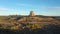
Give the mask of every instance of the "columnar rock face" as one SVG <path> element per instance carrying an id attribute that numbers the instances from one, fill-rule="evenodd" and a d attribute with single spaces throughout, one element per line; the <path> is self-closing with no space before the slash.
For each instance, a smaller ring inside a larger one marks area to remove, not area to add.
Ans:
<path id="1" fill-rule="evenodd" d="M 34 16 L 34 12 L 32 11 L 30 11 L 30 16 Z"/>

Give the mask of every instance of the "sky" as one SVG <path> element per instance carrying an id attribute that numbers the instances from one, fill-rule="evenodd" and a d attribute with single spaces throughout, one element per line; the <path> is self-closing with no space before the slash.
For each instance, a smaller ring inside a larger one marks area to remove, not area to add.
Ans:
<path id="1" fill-rule="evenodd" d="M 0 15 L 29 15 L 30 11 L 35 11 L 33 12 L 37 15 L 39 15 L 52 16 L 60 16 L 60 0 L 0 0 Z"/>

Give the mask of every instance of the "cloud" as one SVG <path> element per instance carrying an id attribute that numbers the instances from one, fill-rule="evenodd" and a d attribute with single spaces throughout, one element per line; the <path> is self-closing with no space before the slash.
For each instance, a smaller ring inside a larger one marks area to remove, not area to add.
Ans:
<path id="1" fill-rule="evenodd" d="M 3 11 L 20 11 L 18 9 L 12 8 L 8 8 L 0 7 L 0 12 Z"/>
<path id="2" fill-rule="evenodd" d="M 17 5 L 24 6 L 32 7 L 34 5 L 28 4 L 19 4 Z"/>
<path id="3" fill-rule="evenodd" d="M 0 8 L 0 11 L 7 11 L 9 9 L 5 8 Z"/>
<path id="4" fill-rule="evenodd" d="M 27 7 L 40 7 L 40 5 L 28 4 L 20 3 L 16 3 L 16 5 Z"/>
<path id="5" fill-rule="evenodd" d="M 57 10 L 55 11 L 60 10 L 60 7 L 49 7 L 45 9 L 48 10 Z"/>

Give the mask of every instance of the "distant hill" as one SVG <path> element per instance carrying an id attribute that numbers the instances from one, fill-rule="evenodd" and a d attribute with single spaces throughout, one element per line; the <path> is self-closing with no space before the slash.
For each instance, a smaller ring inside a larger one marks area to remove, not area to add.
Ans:
<path id="1" fill-rule="evenodd" d="M 60 19 L 60 16 L 52 16 L 52 18 L 59 19 Z"/>
<path id="2" fill-rule="evenodd" d="M 0 16 L 0 18 L 18 18 L 16 19 L 21 18 L 27 16 L 25 15 L 26 16 L 20 15 L 11 15 L 7 16 Z M 49 18 L 50 17 L 56 19 L 60 19 L 60 16 L 46 16 L 40 15 L 36 15 L 34 16 L 45 18 Z"/>

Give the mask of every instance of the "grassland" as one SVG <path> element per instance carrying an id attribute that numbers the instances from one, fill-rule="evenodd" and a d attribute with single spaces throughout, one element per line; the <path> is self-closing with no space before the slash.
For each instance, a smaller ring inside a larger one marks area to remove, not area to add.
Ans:
<path id="1" fill-rule="evenodd" d="M 46 23 L 42 23 L 40 24 L 36 23 L 30 24 L 32 23 L 21 23 L 17 21 L 23 17 L 18 16 L 0 16 L 0 34 L 55 34 L 60 33 L 60 20 L 58 19 L 52 18 L 54 19 L 55 19 L 55 20 L 51 22 L 51 20 L 48 24 L 48 20 L 50 20 L 49 18 L 46 22 L 45 20 Z M 22 16 L 24 17 L 26 16 Z M 40 15 L 40 17 L 41 17 L 41 16 Z M 44 18 L 44 17 L 43 16 L 43 18 Z M 43 20 L 42 19 L 42 21 L 43 21 Z M 59 22 L 56 22 L 57 21 Z"/>

